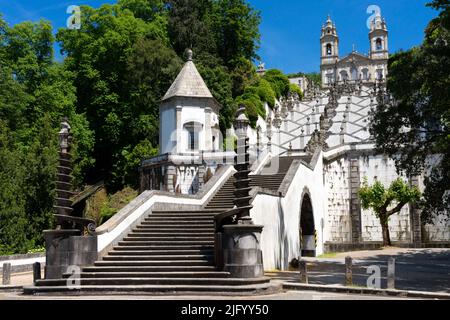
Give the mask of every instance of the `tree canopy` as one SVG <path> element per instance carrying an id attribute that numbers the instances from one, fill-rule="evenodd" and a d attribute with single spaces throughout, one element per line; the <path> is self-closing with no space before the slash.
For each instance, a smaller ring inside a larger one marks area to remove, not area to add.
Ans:
<path id="1" fill-rule="evenodd" d="M 9 253 L 25 252 L 29 249 L 43 244 L 42 231 L 50 227 L 52 222 L 53 191 L 56 172 L 57 150 L 57 135 L 60 119 L 64 116 L 71 116 L 73 131 L 78 141 L 74 147 L 76 183 L 83 180 L 82 172 L 94 162 L 89 156 L 89 149 L 93 146 L 92 141 L 93 133 L 88 127 L 83 113 L 77 113 L 75 109 L 75 89 L 72 84 L 73 76 L 62 64 L 54 62 L 53 51 L 54 39 L 50 23 L 44 20 L 36 23 L 25 22 L 9 27 L 0 15 L 0 92 L 0 248 L 0 254 Z"/>
<path id="2" fill-rule="evenodd" d="M 21 253 L 43 244 L 42 230 L 51 228 L 57 158 L 57 134 L 62 117 L 68 116 L 75 142 L 72 150 L 74 166 L 74 188 L 80 188 L 85 184 L 104 179 L 111 194 L 127 185 L 137 187 L 137 170 L 141 159 L 158 153 L 159 102 L 183 65 L 185 48 L 194 49 L 196 65 L 214 96 L 223 107 L 220 116 L 220 124 L 223 131 L 231 126 L 236 106 L 236 99 L 254 79 L 256 75 L 252 60 L 258 57 L 260 14 L 244 0 L 119 0 L 114 4 L 105 4 L 97 8 L 81 6 L 81 30 L 59 29 L 55 38 L 49 21 L 23 22 L 10 27 L 0 16 L 0 205 L 0 253 Z M 53 49 L 57 41 L 64 57 L 61 63 L 55 61 Z"/>
<path id="3" fill-rule="evenodd" d="M 391 244 L 388 225 L 389 217 L 400 212 L 405 205 L 410 202 L 417 202 L 420 198 L 421 194 L 416 186 L 410 187 L 400 178 L 393 181 L 387 190 L 384 185 L 379 181 L 375 181 L 373 185 L 370 186 L 366 178 L 359 192 L 359 196 L 361 200 L 362 207 L 365 209 L 372 209 L 379 220 L 382 228 L 383 245 L 390 246 Z"/>
<path id="4" fill-rule="evenodd" d="M 375 137 L 378 150 L 394 158 L 399 171 L 409 176 L 425 174 L 425 187 L 423 209 L 423 218 L 425 222 L 430 222 L 435 214 L 450 211 L 450 194 L 449 189 L 450 171 L 450 33 L 448 28 L 450 20 L 450 3 L 446 0 L 436 0 L 428 5 L 440 10 L 439 17 L 431 21 L 425 31 L 425 39 L 421 46 L 394 54 L 389 60 L 389 71 L 387 86 L 395 101 L 393 105 L 386 104 L 382 98 L 376 109 L 370 130 Z"/>

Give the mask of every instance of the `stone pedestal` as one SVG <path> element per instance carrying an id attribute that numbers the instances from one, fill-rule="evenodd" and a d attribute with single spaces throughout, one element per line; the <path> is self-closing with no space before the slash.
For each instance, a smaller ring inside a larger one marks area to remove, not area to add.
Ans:
<path id="1" fill-rule="evenodd" d="M 223 252 L 223 259 L 224 271 L 230 272 L 232 277 L 237 278 L 259 278 L 264 276 L 262 253 L 260 249 L 260 238 L 263 226 L 248 224 L 238 224 L 236 225 L 227 225 L 223 226 L 222 244 Z"/>
<path id="2" fill-rule="evenodd" d="M 66 273 L 69 266 L 76 266 L 80 267 L 93 265 L 98 258 L 97 243 L 97 236 L 80 236 L 80 230 L 48 230 L 43 232 L 46 244 L 46 256 L 45 279 L 61 279 L 63 274 Z"/>

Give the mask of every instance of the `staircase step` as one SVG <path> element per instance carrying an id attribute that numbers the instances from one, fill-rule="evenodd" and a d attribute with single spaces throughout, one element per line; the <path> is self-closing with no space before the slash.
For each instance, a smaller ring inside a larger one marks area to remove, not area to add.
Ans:
<path id="1" fill-rule="evenodd" d="M 190 245 L 198 245 L 205 246 L 214 245 L 214 241 L 195 241 L 191 240 L 187 241 L 181 240 L 174 240 L 170 241 L 166 240 L 147 240 L 149 239 L 142 240 L 139 238 L 132 238 L 130 239 L 123 239 L 125 240 L 119 242 L 119 245 L 129 245 L 127 246 L 134 245 L 146 245 L 163 246 L 172 245 L 177 247 L 178 248 L 182 245 L 188 245 L 188 247 L 193 247 Z"/>
<path id="2" fill-rule="evenodd" d="M 180 224 L 190 224 L 194 223 L 199 224 L 207 224 L 211 223 L 214 219 L 214 217 L 208 218 L 195 219 L 187 217 L 183 219 L 181 218 L 157 218 L 152 217 L 148 218 L 145 218 L 143 222 L 144 223 L 149 223 L 149 222 L 157 224 L 175 223 Z"/>
<path id="3" fill-rule="evenodd" d="M 121 278 L 82 278 L 77 279 L 80 285 L 120 286 L 127 285 L 245 285 L 266 283 L 268 279 L 262 278 L 255 279 L 219 278 L 127 278 L 129 277 Z M 67 279 L 44 279 L 36 281 L 36 286 L 67 286 Z"/>
<path id="4" fill-rule="evenodd" d="M 125 244 L 114 247 L 114 250 L 150 250 L 148 251 L 155 250 L 162 250 L 172 252 L 172 251 L 187 250 L 214 250 L 214 244 L 208 245 L 199 244 L 185 245 L 186 244 L 173 245 L 167 246 L 169 245 L 134 245 L 126 241 Z"/>
<path id="5" fill-rule="evenodd" d="M 258 295 L 279 292 L 282 287 L 272 285 L 268 281 L 260 284 L 248 285 L 215 285 L 213 284 L 203 285 L 130 285 L 114 286 L 84 285 L 78 289 L 74 289 L 64 285 L 60 286 L 27 286 L 23 288 L 24 294 L 28 295 L 37 294 L 41 295 L 59 293 L 72 293 L 89 295 L 100 294 L 109 294 L 113 292 L 115 294 L 149 294 L 153 293 L 174 295 L 172 294 L 187 294 L 194 293 L 199 295 L 202 294 L 213 295 L 219 292 L 223 295 L 225 294 L 240 295 L 249 295 L 247 294 Z"/>
<path id="6" fill-rule="evenodd" d="M 166 241 L 164 240 L 181 241 L 210 241 L 214 240 L 214 235 L 212 234 L 207 234 L 203 236 L 199 235 L 196 235 L 195 237 L 187 235 L 188 236 L 182 236 L 172 235 L 168 234 L 155 236 L 151 234 L 141 233 L 131 233 L 126 237 L 124 238 L 125 242 L 127 240 L 131 240 L 142 241 L 137 239 L 147 240 Z"/>
<path id="7" fill-rule="evenodd" d="M 214 223 L 204 224 L 193 224 L 195 223 L 183 225 L 179 225 L 175 223 L 161 224 L 146 223 L 142 223 L 139 227 L 139 229 L 144 229 L 150 227 L 156 228 L 175 229 L 181 229 L 185 230 L 187 229 L 208 228 L 212 228 L 214 227 Z"/>
<path id="8" fill-rule="evenodd" d="M 190 234 L 194 232 L 207 233 L 212 234 L 210 233 L 214 233 L 214 226 L 212 223 L 211 225 L 203 226 L 196 226 L 194 225 L 185 227 L 183 226 L 172 226 L 146 225 L 136 226 L 136 228 L 132 231 L 145 232 L 151 231 L 156 232 L 173 232 L 188 233 Z"/>
<path id="9" fill-rule="evenodd" d="M 156 228 L 150 228 L 148 229 L 142 229 L 132 230 L 133 234 L 137 234 L 141 235 L 142 234 L 146 236 L 148 235 L 155 236 L 168 237 L 168 236 L 172 237 L 176 236 L 177 237 L 188 237 L 197 236 L 206 237 L 214 237 L 214 228 L 204 229 L 171 229 L 163 230 Z"/>
<path id="10" fill-rule="evenodd" d="M 188 266 L 211 266 L 211 260 L 194 260 L 196 261 L 188 260 L 170 260 L 152 261 L 138 260 L 136 261 L 96 261 L 94 265 L 97 266 L 168 266 L 172 267 L 177 266 L 183 267 Z"/>
<path id="11" fill-rule="evenodd" d="M 195 271 L 191 272 L 187 271 L 183 272 L 141 272 L 137 271 L 119 272 L 112 272 L 114 271 L 106 272 L 95 272 L 82 272 L 80 275 L 81 278 L 124 278 L 128 277 L 133 278 L 226 278 L 230 276 L 230 272 L 214 271 Z M 71 274 L 64 274 L 62 278 L 67 278 L 73 275 Z"/>
<path id="12" fill-rule="evenodd" d="M 129 255 L 109 255 L 103 257 L 103 261 L 159 261 L 159 262 L 167 260 L 174 261 L 182 260 L 187 261 L 212 261 L 215 257 L 212 255 L 203 255 L 200 254 L 196 255 L 167 255 L 163 256 L 151 255 L 139 255 L 135 256 Z"/>
<path id="13" fill-rule="evenodd" d="M 109 252 L 109 255 L 121 255 L 119 256 L 126 255 L 134 256 L 141 255 L 150 255 L 159 256 L 166 255 L 164 256 L 181 255 L 188 255 L 186 256 L 193 255 L 201 254 L 208 255 L 213 255 L 215 250 L 200 250 L 202 249 L 196 250 L 129 250 L 129 248 L 117 247 L 113 249 L 115 250 Z M 128 250 L 122 250 L 126 248 Z"/>
<path id="14" fill-rule="evenodd" d="M 121 266 L 107 265 L 105 266 L 100 266 L 84 267 L 82 272 L 161 272 L 165 273 L 180 272 L 216 272 L 216 266 L 194 266 L 190 265 L 186 266 L 133 266 Z"/>

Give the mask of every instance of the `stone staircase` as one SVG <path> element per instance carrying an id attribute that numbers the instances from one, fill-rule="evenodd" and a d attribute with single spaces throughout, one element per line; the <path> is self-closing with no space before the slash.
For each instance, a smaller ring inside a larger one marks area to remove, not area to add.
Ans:
<path id="1" fill-rule="evenodd" d="M 311 157 L 283 157 L 277 158 L 278 162 L 278 173 L 274 174 L 265 174 L 251 175 L 250 187 L 259 187 L 272 190 L 273 191 L 277 191 L 281 185 L 292 163 L 296 159 L 303 159 L 309 161 Z M 218 192 L 205 207 L 206 210 L 219 210 L 223 211 L 233 208 L 234 192 L 234 184 L 235 180 L 234 176 L 231 176 Z M 264 172 L 263 168 L 262 172 Z"/>
<path id="2" fill-rule="evenodd" d="M 154 211 L 148 215 L 104 257 L 92 266 L 82 268 L 80 275 L 64 274 L 63 279 L 45 279 L 36 281 L 34 286 L 24 288 L 24 294 L 64 293 L 85 294 L 125 293 L 130 294 L 178 294 L 191 292 L 200 293 L 247 294 L 269 292 L 274 288 L 267 278 L 249 279 L 238 279 L 230 277 L 230 273 L 216 270 L 214 256 L 214 216 L 232 208 L 234 196 L 234 175 L 228 180 L 206 206 L 203 210 L 178 212 L 172 211 Z M 283 160 L 279 173 L 274 175 L 253 175 L 251 186 L 259 186 L 267 189 L 278 190 L 294 158 Z M 79 283 L 78 287 L 68 287 Z"/>
<path id="3" fill-rule="evenodd" d="M 151 293 L 177 294 L 190 292 L 201 293 L 215 292 L 220 293 L 244 294 L 261 293 L 274 289 L 267 278 L 251 279 L 232 279 L 229 273 L 216 270 L 214 259 L 214 215 L 222 211 L 212 210 L 203 210 L 188 212 L 176 212 L 156 211 L 150 214 L 105 256 L 93 266 L 82 268 L 81 273 L 74 277 L 70 274 L 65 274 L 63 279 L 52 279 L 38 280 L 34 286 L 24 288 L 24 294 L 64 293 L 87 294 L 124 293 L 128 294 Z M 79 288 L 71 289 L 67 284 L 74 284 L 74 280 L 79 281 Z"/>

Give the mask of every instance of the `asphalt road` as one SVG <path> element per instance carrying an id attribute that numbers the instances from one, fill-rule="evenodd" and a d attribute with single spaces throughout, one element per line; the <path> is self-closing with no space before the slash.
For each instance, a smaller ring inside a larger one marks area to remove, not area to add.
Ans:
<path id="1" fill-rule="evenodd" d="M 381 272 L 381 288 L 387 288 L 387 260 L 392 257 L 396 259 L 396 289 L 402 290 L 423 291 L 450 293 L 450 249 L 391 249 L 387 250 L 354 252 L 346 254 L 339 254 L 336 258 L 330 259 L 311 259 L 307 258 L 308 266 L 309 284 L 329 284 L 340 285 L 344 284 L 345 278 L 345 273 L 344 256 L 349 255 L 354 259 L 353 266 L 353 285 L 366 287 L 369 276 L 368 267 L 373 266 L 379 267 Z M 281 280 L 298 282 L 298 275 L 296 272 L 272 273 L 271 277 Z"/>

